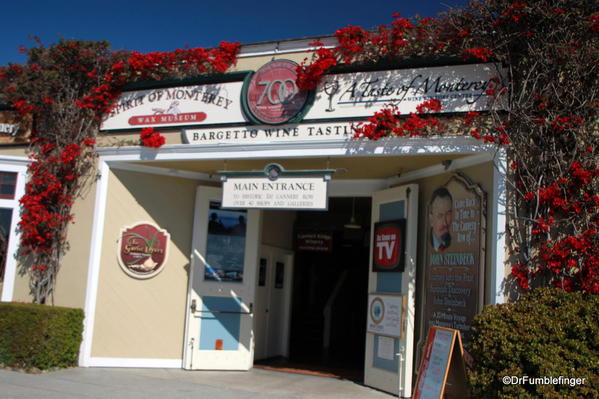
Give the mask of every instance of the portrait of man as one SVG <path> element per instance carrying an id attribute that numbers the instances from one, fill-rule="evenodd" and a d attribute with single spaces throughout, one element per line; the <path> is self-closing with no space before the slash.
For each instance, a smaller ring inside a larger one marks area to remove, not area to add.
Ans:
<path id="1" fill-rule="evenodd" d="M 453 200 L 449 191 L 444 187 L 440 187 L 433 192 L 429 206 L 429 220 L 431 228 L 430 239 L 434 251 L 441 252 L 445 250 L 451 243 L 451 235 L 450 231 L 453 215 Z"/>

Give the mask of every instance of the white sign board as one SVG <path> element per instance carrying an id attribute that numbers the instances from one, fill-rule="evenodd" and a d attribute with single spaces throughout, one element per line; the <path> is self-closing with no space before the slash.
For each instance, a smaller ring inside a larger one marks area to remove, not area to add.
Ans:
<path id="1" fill-rule="evenodd" d="M 401 330 L 402 318 L 404 310 L 404 296 L 400 295 L 384 295 L 370 294 L 368 301 L 368 308 L 367 331 L 375 334 L 401 338 Z"/>
<path id="2" fill-rule="evenodd" d="M 418 105 L 427 100 L 436 99 L 441 102 L 441 113 L 477 111 L 505 108 L 505 104 L 495 103 L 492 108 L 488 101 L 493 97 L 487 94 L 487 90 L 496 88 L 500 80 L 504 82 L 505 72 L 495 64 L 479 64 L 393 70 L 325 75 L 317 87 L 315 101 L 310 111 L 306 114 L 305 119 L 344 118 L 369 117 L 382 108 L 386 104 L 395 104 L 403 116 L 415 111 Z"/>
<path id="3" fill-rule="evenodd" d="M 125 92 L 121 94 L 113 110 L 103 118 L 100 130 L 133 129 L 147 127 L 166 127 L 222 123 L 247 123 L 241 110 L 240 99 L 243 82 L 229 82 L 225 83 L 162 88 Z"/>
<path id="4" fill-rule="evenodd" d="M 125 92 L 121 94 L 113 110 L 105 116 L 100 130 L 140 129 L 144 127 L 166 127 L 203 125 L 218 126 L 207 129 L 189 129 L 183 132 L 184 141 L 191 144 L 292 141 L 328 139 L 347 139 L 353 136 L 351 122 L 339 123 L 307 123 L 280 126 L 276 125 L 251 126 L 243 112 L 241 103 L 242 81 L 222 83 L 160 88 Z M 427 100 L 436 99 L 441 102 L 441 113 L 480 111 L 505 108 L 505 104 L 498 102 L 490 104 L 491 97 L 486 91 L 496 88 L 500 81 L 504 81 L 505 72 L 494 63 L 350 73 L 325 75 L 316 89 L 315 100 L 303 120 L 315 122 L 324 119 L 361 119 L 371 116 L 387 104 L 397 104 L 400 113 L 407 115 L 411 112 L 415 112 L 418 105 Z M 226 126 L 233 124 L 244 124 L 247 126 L 235 127 Z"/>
<path id="5" fill-rule="evenodd" d="M 395 360 L 395 347 L 394 342 L 395 342 L 393 338 L 384 336 L 380 336 L 378 342 L 378 346 L 377 357 L 388 360 Z"/>
<path id="6" fill-rule="evenodd" d="M 10 124 L 0 123 L 0 134 L 8 134 L 11 136 L 16 136 L 20 128 L 20 125 L 16 124 Z"/>
<path id="7" fill-rule="evenodd" d="M 266 177 L 229 177 L 223 183 L 223 193 L 222 208 L 267 209 L 290 209 L 327 210 L 327 191 L 328 181 L 322 176 L 317 177 L 280 177 L 275 180 L 271 180 Z"/>
<path id="8" fill-rule="evenodd" d="M 262 143 L 312 141 L 319 140 L 347 140 L 352 138 L 354 134 L 351 122 L 341 122 L 339 123 L 315 123 L 278 125 L 268 125 L 233 127 L 193 128 L 183 130 L 183 141 L 190 144 L 219 144 Z"/>

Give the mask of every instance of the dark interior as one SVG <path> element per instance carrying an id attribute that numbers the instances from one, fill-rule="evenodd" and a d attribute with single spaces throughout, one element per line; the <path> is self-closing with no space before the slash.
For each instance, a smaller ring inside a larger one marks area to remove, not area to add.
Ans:
<path id="1" fill-rule="evenodd" d="M 301 232 L 323 232 L 332 233 L 332 248 L 331 252 L 299 250 L 296 245 L 294 268 L 290 343 L 290 363 L 316 370 L 320 369 L 341 377 L 361 381 L 363 377 L 363 367 L 364 363 L 369 252 L 369 237 L 371 206 L 371 197 L 358 198 L 330 198 L 328 212 L 297 212 L 294 238 Z M 331 303 L 331 328 L 328 349 L 324 341 L 325 319 L 323 312 L 338 284 L 339 288 Z"/>

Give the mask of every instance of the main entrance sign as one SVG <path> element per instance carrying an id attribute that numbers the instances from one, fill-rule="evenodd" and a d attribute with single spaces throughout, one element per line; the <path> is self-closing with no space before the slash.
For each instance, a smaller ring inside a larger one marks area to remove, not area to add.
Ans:
<path id="1" fill-rule="evenodd" d="M 326 210 L 328 206 L 328 196 L 327 189 L 330 176 L 335 170 L 297 170 L 287 171 L 280 165 L 272 163 L 266 166 L 263 171 L 220 172 L 223 182 L 222 208 L 260 209 L 291 209 Z"/>
<path id="2" fill-rule="evenodd" d="M 286 123 L 295 118 L 304 110 L 309 97 L 309 92 L 299 90 L 296 83 L 297 71 L 297 64 L 289 60 L 274 60 L 261 67 L 252 77 L 248 85 L 244 85 L 244 92 L 242 96 L 244 109 L 248 117 L 255 123 L 276 124 Z"/>

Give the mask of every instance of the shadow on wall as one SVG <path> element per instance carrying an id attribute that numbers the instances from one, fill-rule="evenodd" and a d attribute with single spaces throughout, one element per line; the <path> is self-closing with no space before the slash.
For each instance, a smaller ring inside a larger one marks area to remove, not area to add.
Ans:
<path id="1" fill-rule="evenodd" d="M 161 176 L 128 171 L 114 170 L 113 174 L 128 192 L 135 203 L 149 216 L 147 221 L 153 221 L 161 228 L 165 229 L 170 233 L 171 239 L 170 245 L 174 246 L 181 253 L 186 255 L 190 254 L 193 225 L 195 194 L 198 182 L 192 180 L 173 177 Z M 139 220 L 131 220 L 127 215 L 127 210 L 123 209 L 120 213 L 124 218 L 123 226 L 137 222 Z M 184 266 L 189 276 L 189 263 Z M 172 254 L 175 248 L 171 248 L 170 253 Z"/>

